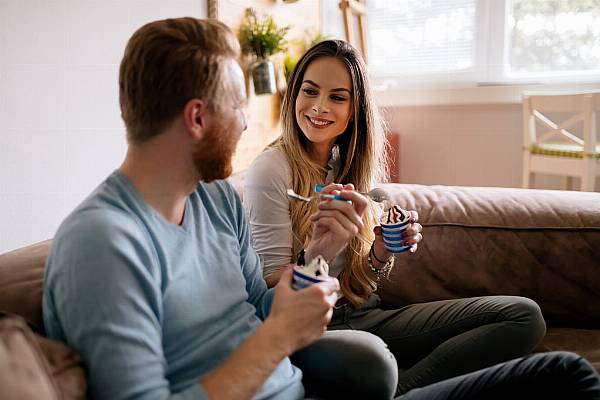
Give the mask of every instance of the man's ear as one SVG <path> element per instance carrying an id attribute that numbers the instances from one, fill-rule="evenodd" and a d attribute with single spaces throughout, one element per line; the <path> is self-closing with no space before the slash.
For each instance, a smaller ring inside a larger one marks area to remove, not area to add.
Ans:
<path id="1" fill-rule="evenodd" d="M 197 140 L 202 139 L 209 123 L 210 117 L 206 102 L 199 99 L 191 99 L 186 104 L 183 111 L 183 116 L 185 125 L 190 135 Z"/>

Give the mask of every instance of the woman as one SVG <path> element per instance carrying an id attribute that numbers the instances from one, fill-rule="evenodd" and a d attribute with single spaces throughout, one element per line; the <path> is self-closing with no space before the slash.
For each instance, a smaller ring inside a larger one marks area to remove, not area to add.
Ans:
<path id="1" fill-rule="evenodd" d="M 298 252 L 308 260 L 318 255 L 311 252 L 311 217 L 317 209 L 316 200 L 307 203 L 290 200 L 286 197 L 286 188 L 292 188 L 298 194 L 310 196 L 315 183 L 327 183 L 326 192 L 334 192 L 353 188 L 336 183 L 352 183 L 357 191 L 366 192 L 386 177 L 384 129 L 372 96 L 364 61 L 352 46 L 340 40 L 327 40 L 312 47 L 299 61 L 290 79 L 282 107 L 283 133 L 252 164 L 246 178 L 244 200 L 252 232 L 254 246 L 263 262 L 265 279 L 270 286 L 275 286 L 284 267 L 296 260 Z M 495 296 L 452 300 L 410 305 L 397 310 L 381 310 L 379 297 L 375 293 L 379 278 L 388 274 L 393 265 L 393 254 L 385 249 L 377 222 L 382 209 L 371 201 L 369 208 L 363 215 L 362 228 L 341 254 L 321 254 L 330 262 L 330 274 L 339 278 L 343 296 L 334 312 L 328 330 L 352 329 L 370 332 L 380 337 L 393 353 L 399 366 L 398 389 L 400 393 L 527 354 L 534 348 L 545 334 L 545 325 L 538 305 L 529 299 L 511 296 Z M 405 235 L 406 245 L 412 245 L 413 252 L 422 238 L 417 212 L 411 210 L 412 222 Z"/>

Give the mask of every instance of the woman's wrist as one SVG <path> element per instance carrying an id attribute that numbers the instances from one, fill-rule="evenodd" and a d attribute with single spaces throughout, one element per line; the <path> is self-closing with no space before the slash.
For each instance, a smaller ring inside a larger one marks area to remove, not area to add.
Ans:
<path id="1" fill-rule="evenodd" d="M 388 251 L 385 251 L 385 256 L 381 257 L 377 255 L 377 250 L 375 250 L 376 246 L 375 247 L 375 242 L 371 247 L 371 254 L 373 257 L 374 261 L 382 265 L 382 266 L 388 262 L 393 255 L 393 254 Z"/>
<path id="2" fill-rule="evenodd" d="M 391 253 L 389 257 L 386 261 L 376 259 L 374 250 L 375 244 L 374 242 L 370 249 L 367 259 L 369 268 L 375 277 L 378 284 L 383 276 L 387 277 L 393 267 L 395 259 Z M 374 262 L 378 262 L 379 266 L 377 269 L 374 265 Z"/>
<path id="3" fill-rule="evenodd" d="M 312 260 L 314 258 L 319 254 L 315 254 L 315 252 L 313 248 L 309 245 L 308 247 L 304 249 L 304 256 L 302 261 L 304 262 L 304 265 L 309 264 Z"/>
<path id="4" fill-rule="evenodd" d="M 319 249 L 312 245 L 310 242 L 308 246 L 304 250 L 304 258 L 305 264 L 309 264 L 312 260 L 318 256 L 322 256 L 329 265 L 332 261 L 338 254 L 332 254 L 326 249 Z"/>
<path id="5" fill-rule="evenodd" d="M 373 258 L 373 262 L 376 266 L 379 265 L 381 267 L 389 261 L 393 257 L 393 253 L 387 251 L 386 246 L 378 246 L 377 240 L 372 243 L 370 251 Z M 384 251 L 379 251 L 377 250 L 382 247 Z M 383 253 L 382 257 L 380 255 Z"/>

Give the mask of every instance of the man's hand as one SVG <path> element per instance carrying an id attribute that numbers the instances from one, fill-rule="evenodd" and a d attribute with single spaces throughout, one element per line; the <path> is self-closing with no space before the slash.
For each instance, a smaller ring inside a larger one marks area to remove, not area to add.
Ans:
<path id="1" fill-rule="evenodd" d="M 329 278 L 325 281 L 314 284 L 306 288 L 298 290 L 292 289 L 292 269 L 290 265 L 283 273 L 275 289 L 275 294 L 269 316 L 265 322 L 265 326 L 270 325 L 277 333 L 278 341 L 286 347 L 289 354 L 311 343 L 323 335 L 332 316 L 332 308 L 337 300 L 337 294 L 340 289 L 338 280 L 334 278 Z"/>
<path id="2" fill-rule="evenodd" d="M 311 240 L 305 254 L 307 263 L 318 255 L 322 255 L 329 263 L 334 258 L 363 227 L 362 216 L 367 206 L 367 199 L 359 193 L 355 192 L 352 184 L 345 185 L 331 184 L 322 189 L 322 194 L 332 194 L 341 196 L 347 201 L 335 200 L 325 200 L 318 203 L 318 211 L 310 218 L 314 225 Z"/>
<path id="3" fill-rule="evenodd" d="M 297 291 L 291 288 L 292 274 L 291 265 L 283 272 L 280 280 L 275 289 L 275 294 L 268 318 L 236 349 L 227 357 L 221 365 L 202 377 L 200 381 L 209 398 L 228 399 L 250 399 L 284 358 L 322 336 L 331 318 L 333 306 L 337 300 L 337 293 L 339 289 L 339 282 L 334 277 L 328 280 Z"/>

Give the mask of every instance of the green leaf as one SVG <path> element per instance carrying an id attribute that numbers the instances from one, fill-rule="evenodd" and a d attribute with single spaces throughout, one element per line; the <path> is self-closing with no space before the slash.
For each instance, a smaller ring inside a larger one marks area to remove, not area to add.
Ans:
<path id="1" fill-rule="evenodd" d="M 244 52 L 253 54 L 259 58 L 267 58 L 286 49 L 286 44 L 285 37 L 291 27 L 287 26 L 279 28 L 272 17 L 267 15 L 260 21 L 254 13 L 250 13 L 246 18 L 245 22 L 240 28 L 240 41 Z"/>

